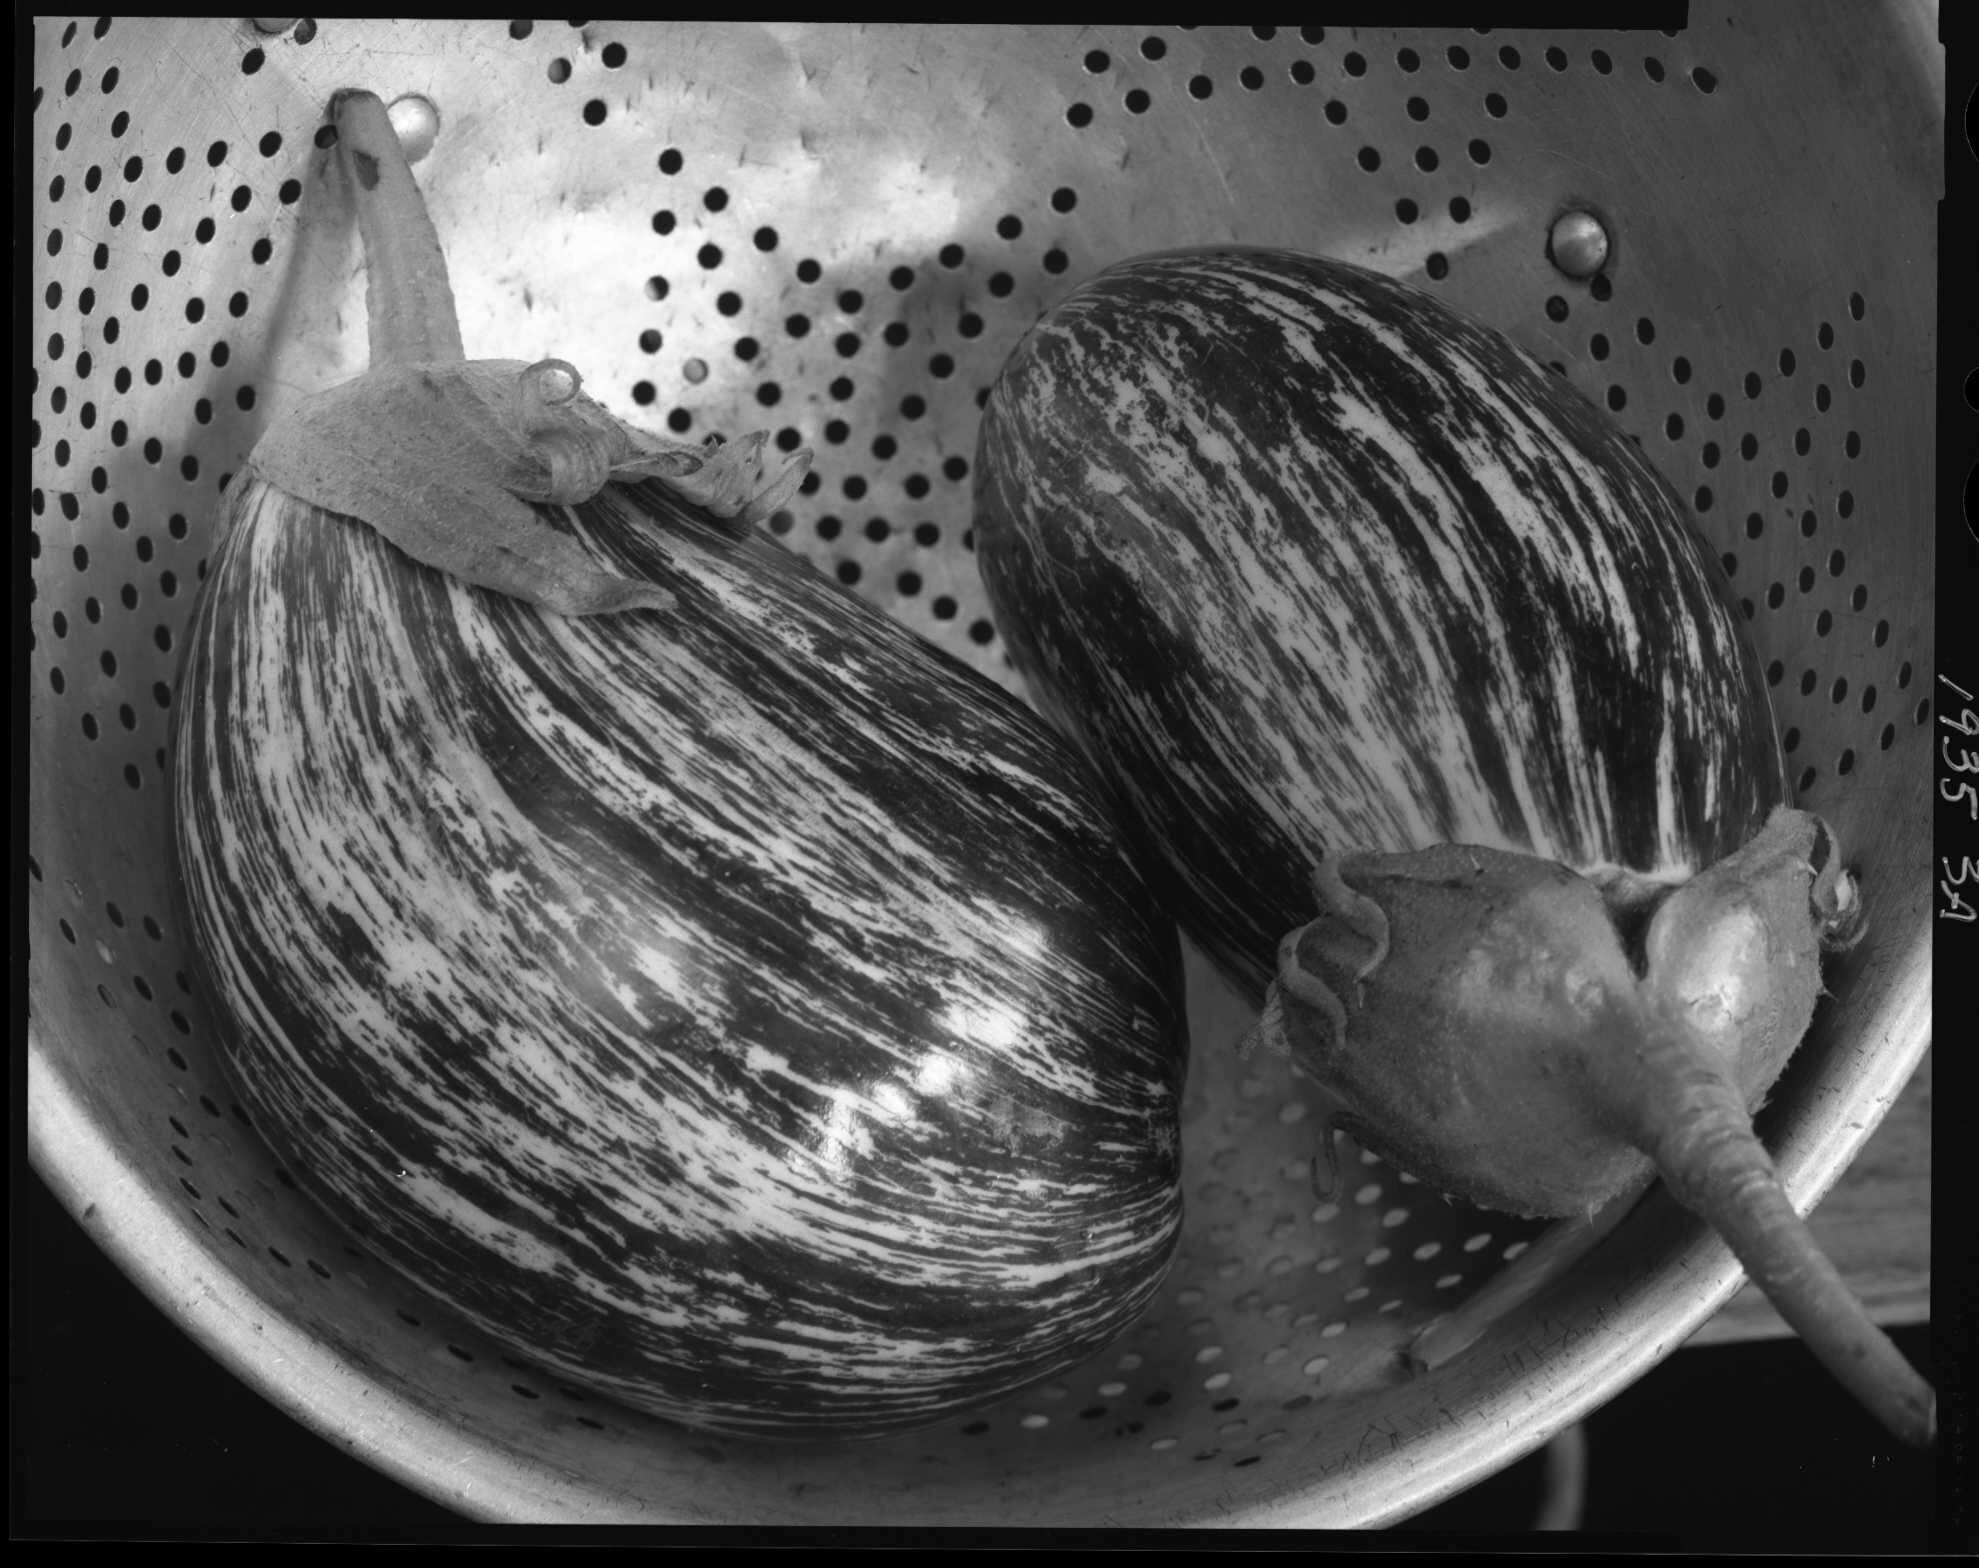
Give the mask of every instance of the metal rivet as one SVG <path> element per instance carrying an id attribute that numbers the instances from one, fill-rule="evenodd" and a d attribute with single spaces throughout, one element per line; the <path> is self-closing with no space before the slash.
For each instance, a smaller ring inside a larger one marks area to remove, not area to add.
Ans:
<path id="1" fill-rule="evenodd" d="M 432 149 L 439 130 L 439 113 L 434 104 L 422 95 L 413 94 L 398 99 L 389 106 L 388 115 L 409 163 L 419 161 Z"/>
<path id="2" fill-rule="evenodd" d="M 1564 213 L 1554 222 L 1549 239 L 1549 253 L 1554 265 L 1567 276 L 1587 279 L 1600 271 L 1608 258 L 1610 246 L 1608 233 L 1599 219 L 1583 210 Z"/>

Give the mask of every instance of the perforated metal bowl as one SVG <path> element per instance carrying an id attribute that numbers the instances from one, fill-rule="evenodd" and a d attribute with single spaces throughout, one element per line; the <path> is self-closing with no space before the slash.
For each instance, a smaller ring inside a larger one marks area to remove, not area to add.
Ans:
<path id="1" fill-rule="evenodd" d="M 1418 281 L 1552 361 L 1633 433 L 1694 504 L 1752 617 L 1803 801 L 1831 818 L 1861 869 L 1874 915 L 1766 1122 L 1796 1199 L 1811 1205 L 1861 1146 L 1928 1044 L 1926 652 L 1931 640 L 1935 227 L 1944 82 L 1933 7 L 1771 1 L 1705 11 L 1688 34 L 1399 33 L 1310 29 L 1041 29 L 338 21 L 261 31 L 248 20 L 38 21 L 34 74 L 30 1104 L 35 1164 L 129 1274 L 226 1364 L 310 1425 L 438 1500 L 483 1517 L 657 1521 L 1374 1524 L 1400 1518 L 1509 1463 L 1646 1371 L 1729 1298 L 1739 1278 L 1727 1252 L 1669 1204 L 1652 1201 L 1580 1269 L 1443 1371 L 1403 1383 L 1380 1372 L 1399 1333 L 1475 1289 L 1534 1228 L 1451 1206 L 1370 1161 L 1338 1203 L 1314 1205 L 1298 1086 L 1229 1050 L 1249 1010 L 1194 967 L 1184 1250 L 1158 1308 L 1088 1367 L 925 1436 L 847 1449 L 759 1445 L 683 1432 L 565 1390 L 450 1320 L 315 1214 L 254 1137 L 218 1069 L 164 883 L 164 751 L 177 643 L 209 548 L 220 483 L 283 404 L 362 367 L 359 254 L 315 140 L 332 90 L 360 84 L 404 105 L 407 131 L 436 137 L 418 168 L 455 273 L 469 354 L 573 360 L 594 393 L 631 420 L 690 434 L 767 426 L 818 451 L 813 481 L 778 527 L 790 545 L 934 640 L 1010 683 L 970 555 L 968 470 L 983 389 L 1034 315 L 1103 264 L 1152 248 L 1231 239 L 1319 250 Z M 1577 282 L 1549 259 L 1548 229 L 1564 209 L 1594 213 L 1611 241 L 1605 269 Z"/>

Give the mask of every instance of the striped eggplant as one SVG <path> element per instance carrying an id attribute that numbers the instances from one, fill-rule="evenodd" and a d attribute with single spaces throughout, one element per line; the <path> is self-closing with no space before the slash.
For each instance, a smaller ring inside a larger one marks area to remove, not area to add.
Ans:
<path id="1" fill-rule="evenodd" d="M 976 462 L 977 550 L 995 616 L 1036 698 L 1115 781 L 1158 889 L 1225 976 L 1263 1003 L 1257 1042 L 1285 1051 L 1319 1087 L 1317 1180 L 1329 1180 L 1336 1127 L 1452 1196 L 1529 1216 L 1614 1215 L 1656 1175 L 1721 1231 L 1791 1323 L 1896 1431 L 1928 1432 L 1930 1392 L 1861 1312 L 1788 1202 L 1748 1118 L 1805 1032 L 1818 999 L 1820 955 L 1860 933 L 1862 908 L 1827 825 L 1790 807 L 1764 678 L 1724 578 L 1670 488 L 1611 421 L 1510 343 L 1407 286 L 1331 260 L 1261 249 L 1217 248 L 1138 257 L 1100 273 L 1036 322 L 1003 369 L 986 406 Z"/>
<path id="2" fill-rule="evenodd" d="M 700 458 L 620 429 L 575 397 L 574 371 L 461 361 L 436 240 L 379 100 L 352 94 L 332 112 L 372 271 L 373 374 L 303 406 L 261 444 L 239 483 L 186 640 L 172 745 L 174 841 L 185 919 L 231 1075 L 272 1150 L 388 1264 L 519 1355 L 639 1409 L 716 1431 L 777 1436 L 882 1434 L 928 1423 L 1075 1364 L 1123 1329 L 1153 1297 L 1179 1236 L 1179 1095 L 1185 1048 L 1178 941 L 1125 851 L 1109 800 L 1084 759 L 1020 703 L 750 527 L 733 468 L 720 505 L 682 499 Z M 360 518 L 308 498 L 451 461 L 434 429 L 477 439 L 461 486 L 541 457 L 537 505 L 489 552 L 500 517 Z M 564 495 L 604 442 L 612 473 Z M 363 474 L 335 472 L 371 443 Z"/>
<path id="3" fill-rule="evenodd" d="M 1156 848 L 1157 873 L 1208 955 L 1252 996 L 1262 994 L 1281 935 L 1312 912 L 1311 862 L 1324 852 L 1398 852 L 1447 841 L 1483 844 L 1653 879 L 1684 878 L 1747 842 L 1787 794 L 1764 679 L 1721 573 L 1687 524 L 1682 504 L 1616 426 L 1512 345 L 1408 286 L 1327 259 L 1226 248 L 1139 258 L 1101 273 L 1036 324 L 1004 368 L 984 413 L 976 470 L 978 557 L 1002 634 L 1035 695 L 1121 782 Z"/>

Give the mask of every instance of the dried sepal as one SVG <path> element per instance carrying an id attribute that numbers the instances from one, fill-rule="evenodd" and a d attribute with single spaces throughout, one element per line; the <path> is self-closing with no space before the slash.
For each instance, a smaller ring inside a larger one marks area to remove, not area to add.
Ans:
<path id="1" fill-rule="evenodd" d="M 538 507 L 581 505 L 612 481 L 656 480 L 720 519 L 751 520 L 782 502 L 800 481 L 811 454 L 800 450 L 774 475 L 764 471 L 760 437 L 717 448 L 662 441 L 625 424 L 581 392 L 581 377 L 564 361 L 486 361 L 386 366 L 306 399 L 271 427 L 250 456 L 250 472 L 299 500 L 364 522 L 414 559 L 474 584 L 571 616 L 671 607 L 673 596 L 655 585 L 610 571 L 574 536 L 553 526 Z"/>
<path id="2" fill-rule="evenodd" d="M 556 526 L 543 509 L 576 507 L 596 497 L 607 483 L 656 480 L 737 535 L 787 502 L 803 478 L 811 453 L 800 449 L 772 470 L 761 433 L 715 449 L 670 441 L 638 431 L 583 394 L 581 374 L 569 362 L 465 359 L 444 253 L 383 101 L 365 90 L 345 90 L 329 103 L 346 195 L 356 214 L 366 256 L 371 369 L 353 381 L 308 398 L 270 428 L 249 458 L 250 473 L 301 501 L 363 522 L 415 560 L 476 585 L 570 616 L 672 606 L 664 588 L 607 569 L 575 535 Z"/>

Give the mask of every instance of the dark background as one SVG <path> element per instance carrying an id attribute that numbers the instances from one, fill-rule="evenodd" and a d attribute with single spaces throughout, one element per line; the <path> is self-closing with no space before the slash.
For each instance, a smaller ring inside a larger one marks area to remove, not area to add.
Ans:
<path id="1" fill-rule="evenodd" d="M 116 1271 L 39 1180 L 23 1175 L 15 1184 L 12 1537 L 468 1541 L 480 1531 L 317 1438 L 222 1369 Z M 1819 1370 L 1796 1341 L 1681 1350 L 1590 1418 L 1585 1535 L 1537 1538 L 1565 1545 L 1874 1552 L 1926 1551 L 1951 1544 L 1934 1522 L 1937 1462 L 1896 1448 Z M 1373 1541 L 1403 1548 L 1529 1527 L 1543 1490 L 1543 1461 L 1535 1455 Z M 1929 1329 L 1897 1330 L 1900 1347 L 1929 1374 Z"/>

